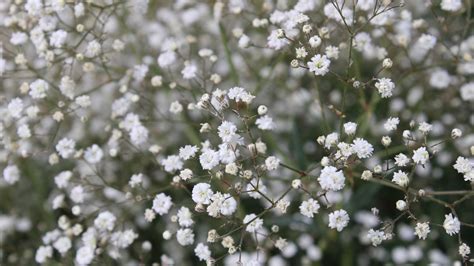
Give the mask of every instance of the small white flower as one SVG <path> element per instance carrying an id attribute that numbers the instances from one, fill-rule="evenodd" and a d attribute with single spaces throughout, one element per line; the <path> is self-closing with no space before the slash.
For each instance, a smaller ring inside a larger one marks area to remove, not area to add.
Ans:
<path id="1" fill-rule="evenodd" d="M 259 117 L 256 121 L 256 125 L 257 125 L 259 129 L 264 130 L 270 130 L 274 129 L 275 125 L 272 118 L 267 115 L 266 115 Z"/>
<path id="2" fill-rule="evenodd" d="M 161 194 L 156 195 L 154 201 L 153 199 L 153 204 L 152 208 L 157 214 L 162 215 L 167 214 L 173 203 L 172 202 L 171 197 L 163 193 L 159 193 Z"/>
<path id="3" fill-rule="evenodd" d="M 351 144 L 352 149 L 357 155 L 360 159 L 368 158 L 371 157 L 374 150 L 372 145 L 365 140 L 361 138 L 358 138 L 354 140 L 352 146 Z"/>
<path id="4" fill-rule="evenodd" d="M 327 190 L 331 190 L 336 191 L 341 190 L 344 186 L 345 178 L 341 169 L 338 171 L 336 167 L 331 166 L 327 166 L 322 169 L 319 178 L 318 176 L 318 181 L 320 184 L 322 189 Z"/>
<path id="5" fill-rule="evenodd" d="M 62 158 L 66 159 L 73 155 L 75 151 L 75 144 L 76 144 L 74 140 L 66 138 L 64 138 L 60 140 L 56 146 L 56 150 Z"/>
<path id="6" fill-rule="evenodd" d="M 385 130 L 390 131 L 388 132 L 396 130 L 398 125 L 400 121 L 398 117 L 390 117 L 386 122 L 384 125 Z"/>
<path id="7" fill-rule="evenodd" d="M 185 66 L 185 67 L 181 72 L 183 76 L 184 79 L 191 79 L 196 77 L 197 70 L 198 70 L 196 66 L 193 64 L 189 64 Z"/>
<path id="8" fill-rule="evenodd" d="M 265 165 L 268 171 L 276 170 L 278 168 L 280 161 L 277 157 L 273 156 L 269 156 L 265 161 Z"/>
<path id="9" fill-rule="evenodd" d="M 199 259 L 201 261 L 207 261 L 211 259 L 211 252 L 208 246 L 202 243 L 199 243 L 194 250 L 195 254 Z"/>
<path id="10" fill-rule="evenodd" d="M 75 260 L 76 261 L 78 265 L 87 265 L 91 264 L 93 259 L 94 259 L 95 252 L 94 248 L 93 248 L 89 246 L 83 246 L 77 250 Z"/>
<path id="11" fill-rule="evenodd" d="M 8 165 L 3 171 L 3 178 L 7 184 L 14 184 L 19 181 L 20 177 L 20 172 L 17 166 L 15 165 Z"/>
<path id="12" fill-rule="evenodd" d="M 106 212 L 101 212 L 94 221 L 94 226 L 100 231 L 111 231 L 113 230 L 115 225 L 116 217 L 115 215 L 108 211 L 104 211 Z"/>
<path id="13" fill-rule="evenodd" d="M 324 55 L 316 54 L 316 55 L 312 57 L 310 62 L 306 63 L 309 69 L 309 71 L 313 72 L 314 74 L 318 76 L 322 76 L 326 75 L 329 71 L 329 67 L 331 62 L 327 57 L 328 56 Z"/>
<path id="14" fill-rule="evenodd" d="M 428 221 L 423 223 L 417 223 L 416 225 L 414 234 L 417 236 L 418 236 L 419 239 L 424 240 L 426 239 L 428 234 L 430 233 L 430 229 Z"/>
<path id="15" fill-rule="evenodd" d="M 100 162 L 103 156 L 103 152 L 101 148 L 98 145 L 94 144 L 93 145 L 85 150 L 84 154 L 84 158 L 88 163 L 93 164 Z"/>
<path id="16" fill-rule="evenodd" d="M 199 159 L 201 166 L 204 170 L 210 170 L 212 169 L 219 164 L 219 153 L 216 151 L 211 149 L 207 149 L 200 155 Z"/>
<path id="17" fill-rule="evenodd" d="M 425 147 L 421 147 L 416 150 L 415 150 L 413 154 L 412 159 L 416 164 L 420 164 L 424 165 L 429 159 L 429 154 Z"/>
<path id="18" fill-rule="evenodd" d="M 342 210 L 337 210 L 329 214 L 329 226 L 331 229 L 335 229 L 340 232 L 341 231 L 348 225 L 349 221 L 349 216 L 345 210 L 341 209 Z"/>
<path id="19" fill-rule="evenodd" d="M 463 7 L 462 0 L 442 0 L 441 3 L 441 9 L 447 11 L 454 12 L 458 11 Z"/>
<path id="20" fill-rule="evenodd" d="M 399 171 L 394 173 L 392 181 L 393 182 L 402 187 L 408 186 L 409 180 L 407 173 L 404 172 L 400 170 Z"/>
<path id="21" fill-rule="evenodd" d="M 410 160 L 405 154 L 401 153 L 395 156 L 395 165 L 397 165 L 399 167 L 403 167 L 407 166 L 410 161 Z"/>
<path id="22" fill-rule="evenodd" d="M 367 234 L 367 238 L 371 241 L 372 245 L 376 247 L 377 246 L 381 244 L 386 238 L 386 236 L 384 232 L 380 230 L 376 230 L 370 229 Z"/>
<path id="23" fill-rule="evenodd" d="M 192 230 L 188 228 L 184 228 L 186 229 L 180 229 L 178 230 L 176 235 L 178 243 L 183 246 L 185 246 L 192 245 L 194 242 L 194 234 Z"/>
<path id="24" fill-rule="evenodd" d="M 192 198 L 195 203 L 200 204 L 209 204 L 212 196 L 214 192 L 210 189 L 210 185 L 206 183 L 198 183 L 193 187 L 192 194 Z"/>
<path id="25" fill-rule="evenodd" d="M 192 219 L 192 214 L 189 208 L 183 206 L 179 209 L 177 214 L 178 220 L 179 225 L 182 227 L 190 227 L 194 222 Z"/>
<path id="26" fill-rule="evenodd" d="M 185 146 L 180 148 L 179 151 L 179 157 L 184 160 L 189 160 L 187 159 L 193 158 L 198 150 L 198 147 L 196 146 L 187 145 Z"/>
<path id="27" fill-rule="evenodd" d="M 391 97 L 393 93 L 393 89 L 395 88 L 395 84 L 388 78 L 380 78 L 375 84 L 375 86 L 380 94 L 382 98 L 387 98 Z"/>
<path id="28" fill-rule="evenodd" d="M 471 252 L 470 248 L 466 243 L 462 243 L 459 247 L 459 253 L 463 258 L 468 257 Z"/>
<path id="29" fill-rule="evenodd" d="M 167 51 L 161 54 L 160 55 L 157 60 L 158 63 L 161 68 L 165 68 L 168 67 L 175 62 L 176 58 L 176 53 L 172 51 Z"/>
<path id="30" fill-rule="evenodd" d="M 161 161 L 161 163 L 163 166 L 166 172 L 172 173 L 183 168 L 183 163 L 179 156 L 174 155 L 170 155 Z"/>
<path id="31" fill-rule="evenodd" d="M 443 223 L 443 227 L 446 231 L 447 234 L 451 236 L 451 235 L 458 234 L 460 230 L 460 222 L 457 217 L 450 213 L 449 215 L 445 215 L 445 219 Z"/>
<path id="32" fill-rule="evenodd" d="M 252 233 L 254 233 L 262 228 L 263 224 L 263 220 L 257 217 L 257 215 L 253 214 L 249 214 L 244 217 L 243 222 L 246 226 L 246 231 Z"/>
<path id="33" fill-rule="evenodd" d="M 318 213 L 318 211 L 320 207 L 319 203 L 315 200 L 313 199 L 309 199 L 307 200 L 302 202 L 299 208 L 301 214 L 307 217 L 312 218 L 314 217 L 314 214 Z"/>
<path id="34" fill-rule="evenodd" d="M 49 89 L 49 86 L 47 82 L 41 79 L 38 79 L 36 80 L 30 84 L 30 89 L 29 94 L 32 98 L 37 99 L 45 98 L 46 97 L 46 93 Z"/>
<path id="35" fill-rule="evenodd" d="M 353 122 L 348 122 L 344 124 L 344 132 L 348 135 L 354 135 L 356 131 L 357 127 L 357 124 Z"/>

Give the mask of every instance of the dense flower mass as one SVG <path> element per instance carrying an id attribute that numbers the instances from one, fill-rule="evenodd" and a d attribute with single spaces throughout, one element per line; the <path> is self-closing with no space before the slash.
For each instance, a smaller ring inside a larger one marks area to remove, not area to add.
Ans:
<path id="1" fill-rule="evenodd" d="M 400 0 L 222 0 L 206 1 L 184 0 L 1 0 L 0 5 L 0 233 L 0 265 L 343 265 L 472 265 L 474 178 L 474 2 L 467 0 L 404 1 Z"/>

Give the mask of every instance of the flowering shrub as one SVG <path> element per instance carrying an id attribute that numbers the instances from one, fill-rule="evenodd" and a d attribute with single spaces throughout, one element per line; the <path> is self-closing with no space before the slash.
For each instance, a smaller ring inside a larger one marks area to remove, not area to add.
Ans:
<path id="1" fill-rule="evenodd" d="M 473 3 L 469 0 L 396 1 L 388 0 L 236 0 L 222 1 L 74 0 L 5 0 L 0 3 L 0 90 L 0 265 L 111 265 L 197 265 L 370 265 L 378 263 L 434 265 L 469 264 L 474 236 L 474 216 L 472 209 L 474 194 L 474 66 Z"/>

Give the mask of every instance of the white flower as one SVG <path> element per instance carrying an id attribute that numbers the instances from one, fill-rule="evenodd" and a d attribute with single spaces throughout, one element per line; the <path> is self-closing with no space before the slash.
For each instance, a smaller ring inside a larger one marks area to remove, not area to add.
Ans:
<path id="1" fill-rule="evenodd" d="M 356 131 L 357 127 L 357 124 L 353 122 L 348 122 L 344 124 L 344 132 L 348 135 L 354 135 Z"/>
<path id="2" fill-rule="evenodd" d="M 210 185 L 206 183 L 198 183 L 193 187 L 192 194 L 192 198 L 195 203 L 200 204 L 209 204 L 212 196 L 214 192 L 210 189 Z"/>
<path id="3" fill-rule="evenodd" d="M 183 76 L 184 79 L 191 79 L 196 77 L 197 67 L 193 64 L 189 64 L 185 66 L 185 67 L 181 72 Z"/>
<path id="4" fill-rule="evenodd" d="M 181 170 L 179 174 L 179 176 L 181 179 L 186 181 L 187 180 L 191 179 L 193 175 L 193 172 L 189 169 L 186 168 L 186 169 Z"/>
<path id="5" fill-rule="evenodd" d="M 106 212 L 101 212 L 94 221 L 94 226 L 100 231 L 112 231 L 115 225 L 116 217 L 115 215 L 108 211 L 104 211 Z"/>
<path id="6" fill-rule="evenodd" d="M 66 188 L 68 184 L 68 183 L 72 176 L 72 172 L 70 171 L 64 171 L 60 173 L 54 178 L 55 180 L 56 186 L 59 188 Z"/>
<path id="7" fill-rule="evenodd" d="M 400 121 L 398 117 L 389 117 L 384 125 L 385 130 L 390 131 L 388 132 L 396 130 L 398 125 Z"/>
<path id="8" fill-rule="evenodd" d="M 62 30 L 57 30 L 51 34 L 50 41 L 50 45 L 56 48 L 60 48 L 63 46 L 66 41 L 67 35 L 68 35 L 66 31 Z"/>
<path id="9" fill-rule="evenodd" d="M 59 87 L 62 94 L 69 99 L 73 99 L 74 97 L 74 92 L 76 84 L 75 83 L 69 76 L 65 76 L 61 78 L 60 86 Z"/>
<path id="10" fill-rule="evenodd" d="M 221 138 L 223 142 L 228 142 L 232 141 L 233 138 L 236 133 L 237 129 L 237 128 L 234 123 L 227 121 L 223 121 L 219 127 L 218 128 L 218 134 L 220 138 Z"/>
<path id="11" fill-rule="evenodd" d="M 23 102 L 21 98 L 13 98 L 9 103 L 7 108 L 10 115 L 14 118 L 20 118 L 23 110 L 24 106 Z"/>
<path id="12" fill-rule="evenodd" d="M 221 204 L 220 211 L 221 214 L 226 216 L 231 215 L 236 211 L 237 207 L 237 203 L 236 201 L 231 195 L 226 193 L 227 194 L 223 194 L 223 197 L 224 199 Z"/>
<path id="13" fill-rule="evenodd" d="M 180 229 L 178 230 L 176 235 L 178 243 L 183 246 L 185 246 L 192 245 L 194 242 L 194 234 L 192 230 L 188 228 L 184 228 L 186 229 Z"/>
<path id="14" fill-rule="evenodd" d="M 8 165 L 3 171 L 3 177 L 6 183 L 11 184 L 13 184 L 19 181 L 20 176 L 20 172 L 17 166 L 15 165 Z"/>
<path id="15" fill-rule="evenodd" d="M 446 231 L 447 234 L 451 236 L 451 235 L 458 234 L 460 230 L 460 222 L 456 216 L 453 216 L 453 214 L 448 214 L 450 215 L 445 215 L 445 219 L 443 223 L 443 227 Z"/>
<path id="16" fill-rule="evenodd" d="M 219 164 L 219 154 L 217 151 L 210 149 L 206 149 L 200 156 L 199 158 L 201 166 L 204 170 L 210 170 Z"/>
<path id="17" fill-rule="evenodd" d="M 267 39 L 267 43 L 268 47 L 277 50 L 279 50 L 285 46 L 289 44 L 289 42 L 287 39 L 279 37 L 278 30 L 273 30 L 270 34 Z"/>
<path id="18" fill-rule="evenodd" d="M 103 156 L 103 152 L 101 148 L 98 145 L 94 144 L 93 145 L 85 150 L 84 154 L 84 158 L 88 163 L 93 164 L 100 162 Z"/>
<path id="19" fill-rule="evenodd" d="M 19 45 L 26 43 L 28 39 L 28 35 L 26 33 L 20 32 L 13 32 L 11 37 L 10 39 L 10 43 L 16 46 Z"/>
<path id="20" fill-rule="evenodd" d="M 375 83 L 375 87 L 377 88 L 379 93 L 380 93 L 382 98 L 387 98 L 392 96 L 393 92 L 393 90 L 395 87 L 394 83 L 388 78 L 381 78 Z"/>
<path id="21" fill-rule="evenodd" d="M 49 89 L 49 86 L 47 82 L 41 79 L 38 79 L 36 80 L 30 84 L 30 89 L 29 94 L 32 98 L 37 99 L 45 98 L 46 97 L 46 93 Z"/>
<path id="22" fill-rule="evenodd" d="M 425 122 L 421 122 L 418 129 L 424 134 L 425 134 L 425 135 L 431 131 L 433 126 L 432 125 Z"/>
<path id="23" fill-rule="evenodd" d="M 169 66 L 175 62 L 176 58 L 176 53 L 172 51 L 167 51 L 161 54 L 160 55 L 157 60 L 158 63 L 161 68 L 165 68 Z"/>
<path id="24" fill-rule="evenodd" d="M 187 145 L 185 146 L 180 148 L 179 151 L 179 157 L 184 160 L 189 160 L 187 159 L 193 158 L 198 150 L 198 147 L 196 146 Z"/>
<path id="25" fill-rule="evenodd" d="M 202 243 L 199 243 L 194 250 L 195 254 L 199 259 L 201 261 L 207 261 L 211 259 L 211 252 L 208 246 Z"/>
<path id="26" fill-rule="evenodd" d="M 471 83 L 464 84 L 460 89 L 461 98 L 465 101 L 474 101 L 474 82 L 469 82 Z"/>
<path id="27" fill-rule="evenodd" d="M 375 247 L 381 244 L 382 242 L 383 241 L 387 239 L 387 238 L 386 234 L 382 231 L 380 230 L 376 230 L 370 229 L 367 234 L 367 238 L 371 241 L 372 245 Z"/>
<path id="28" fill-rule="evenodd" d="M 137 173 L 139 174 L 135 174 L 131 176 L 129 183 L 130 187 L 134 188 L 135 187 L 136 187 L 142 183 L 143 181 L 143 174 L 141 173 Z"/>
<path id="29" fill-rule="evenodd" d="M 99 55 L 101 51 L 101 45 L 98 41 L 94 40 L 93 40 L 88 43 L 86 48 L 85 55 L 90 58 L 91 58 L 95 57 Z"/>
<path id="30" fill-rule="evenodd" d="M 256 97 L 244 90 L 246 89 L 239 87 L 234 87 L 230 89 L 229 90 L 228 94 L 229 99 L 235 100 L 237 102 L 243 102 L 247 104 L 248 104 L 252 103 L 250 102 Z"/>
<path id="31" fill-rule="evenodd" d="M 322 169 L 319 178 L 318 176 L 318 181 L 320 184 L 322 189 L 327 190 L 331 190 L 336 191 L 341 190 L 344 186 L 345 178 L 341 169 L 338 171 L 336 167 L 331 166 L 327 166 Z"/>
<path id="32" fill-rule="evenodd" d="M 394 173 L 392 181 L 393 182 L 400 186 L 404 187 L 408 185 L 409 181 L 408 174 L 400 170 L 399 171 Z"/>
<path id="33" fill-rule="evenodd" d="M 441 9 L 447 11 L 454 12 L 458 11 L 463 7 L 462 0 L 442 0 L 441 5 Z"/>
<path id="34" fill-rule="evenodd" d="M 29 124 L 23 124 L 18 127 L 17 132 L 18 136 L 23 139 L 27 139 L 31 137 L 31 131 L 28 125 Z"/>
<path id="35" fill-rule="evenodd" d="M 424 240 L 426 239 L 428 234 L 430 233 L 430 229 L 428 221 L 423 223 L 417 223 L 416 225 L 414 234 L 417 236 L 418 236 L 419 239 Z"/>
<path id="36" fill-rule="evenodd" d="M 194 222 L 192 219 L 192 214 L 189 208 L 183 206 L 179 209 L 177 214 L 178 220 L 179 225 L 182 227 L 190 227 Z"/>
<path id="37" fill-rule="evenodd" d="M 138 236 L 133 230 L 129 229 L 129 230 L 114 232 L 112 235 L 110 240 L 113 245 L 119 248 L 123 249 L 129 247 Z"/>
<path id="38" fill-rule="evenodd" d="M 437 69 L 431 73 L 429 82 L 432 87 L 439 89 L 443 89 L 448 87 L 451 81 L 451 78 L 449 74 L 446 70 L 442 69 Z"/>
<path id="39" fill-rule="evenodd" d="M 157 214 L 162 215 L 167 214 L 173 203 L 171 197 L 163 193 L 159 193 L 161 194 L 156 195 L 154 201 L 153 199 L 153 204 L 152 208 Z"/>
<path id="40" fill-rule="evenodd" d="M 277 157 L 273 156 L 269 156 L 265 161 L 265 165 L 268 171 L 276 170 L 277 169 L 280 163 L 280 161 Z"/>
<path id="41" fill-rule="evenodd" d="M 259 129 L 264 130 L 270 130 L 274 129 L 275 125 L 272 118 L 267 115 L 266 115 L 259 117 L 256 121 L 256 125 L 257 125 Z"/>
<path id="42" fill-rule="evenodd" d="M 331 61 L 326 57 L 328 56 L 324 55 L 316 54 L 316 55 L 312 57 L 310 62 L 306 63 L 309 69 L 309 71 L 313 72 L 315 75 L 319 76 L 323 76 L 329 72 L 329 68 Z"/>
<path id="43" fill-rule="evenodd" d="M 72 189 L 69 196 L 72 201 L 76 203 L 82 203 L 84 200 L 85 195 L 84 194 L 84 190 L 82 186 L 78 185 L 73 188 Z"/>
<path id="44" fill-rule="evenodd" d="M 183 107 L 180 103 L 179 101 L 175 101 L 170 104 L 170 106 L 169 111 L 174 114 L 177 114 L 182 112 L 183 111 Z"/>
<path id="45" fill-rule="evenodd" d="M 346 211 L 342 209 L 341 210 L 337 210 L 329 214 L 329 226 L 331 229 L 335 229 L 340 232 L 341 231 L 348 225 L 349 221 L 349 217 Z"/>
<path id="46" fill-rule="evenodd" d="M 93 248 L 89 246 L 84 246 L 80 248 L 77 251 L 76 255 L 75 260 L 78 265 L 87 265 L 91 264 L 94 257 L 94 254 L 95 252 Z"/>
<path id="47" fill-rule="evenodd" d="M 62 158 L 66 159 L 73 155 L 75 151 L 75 144 L 76 144 L 74 140 L 66 138 L 64 138 L 60 140 L 56 146 L 56 150 Z"/>
<path id="48" fill-rule="evenodd" d="M 45 263 L 47 259 L 52 257 L 53 254 L 53 250 L 51 246 L 40 246 L 37 250 L 35 256 L 35 261 L 40 264 L 41 264 Z"/>
<path id="49" fill-rule="evenodd" d="M 462 243 L 459 247 L 459 253 L 463 258 L 468 257 L 471 252 L 470 248 L 466 243 Z"/>
<path id="50" fill-rule="evenodd" d="M 371 157 L 374 150 L 372 145 L 365 140 L 361 138 L 358 138 L 354 140 L 352 146 L 351 144 L 352 149 L 357 155 L 360 159 L 368 158 Z"/>
<path id="51" fill-rule="evenodd" d="M 339 137 L 337 133 L 330 133 L 325 137 L 324 144 L 325 148 L 330 149 L 330 148 L 338 143 L 338 137 Z"/>
<path id="52" fill-rule="evenodd" d="M 416 150 L 415 150 L 413 154 L 412 159 L 416 164 L 420 164 L 424 165 L 428 160 L 429 158 L 429 154 L 425 147 L 421 147 Z"/>
<path id="53" fill-rule="evenodd" d="M 469 160 L 463 157 L 459 156 L 456 161 L 456 162 L 453 166 L 454 168 L 458 173 L 465 174 L 473 170 L 473 166 Z"/>
<path id="54" fill-rule="evenodd" d="M 307 217 L 312 218 L 314 217 L 314 214 L 318 213 L 320 206 L 317 200 L 313 200 L 312 198 L 302 202 L 299 208 L 301 214 Z"/>
<path id="55" fill-rule="evenodd" d="M 401 153 L 395 156 L 395 165 L 397 165 L 399 167 L 403 167 L 407 166 L 410 161 L 410 160 L 405 154 Z"/>
<path id="56" fill-rule="evenodd" d="M 163 166 L 166 172 L 172 173 L 183 168 L 183 163 L 179 156 L 174 155 L 170 155 L 161 161 L 161 163 Z"/>
<path id="57" fill-rule="evenodd" d="M 259 218 L 255 214 L 251 213 L 251 214 L 246 215 L 243 220 L 243 222 L 246 226 L 246 231 L 252 233 L 254 233 L 262 228 L 263 224 L 263 220 Z"/>
<path id="58" fill-rule="evenodd" d="M 53 247 L 57 250 L 64 256 L 64 255 L 72 246 L 71 240 L 67 237 L 61 237 L 55 241 L 53 245 Z"/>

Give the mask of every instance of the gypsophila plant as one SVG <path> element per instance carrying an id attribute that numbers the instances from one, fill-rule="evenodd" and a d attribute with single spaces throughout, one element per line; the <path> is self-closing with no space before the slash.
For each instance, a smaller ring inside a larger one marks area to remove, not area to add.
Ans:
<path id="1" fill-rule="evenodd" d="M 339 265 L 470 265 L 474 236 L 474 9 L 472 0 L 221 0 L 207 1 L 185 0 L 2 0 L 0 6 L 0 265 Z"/>

